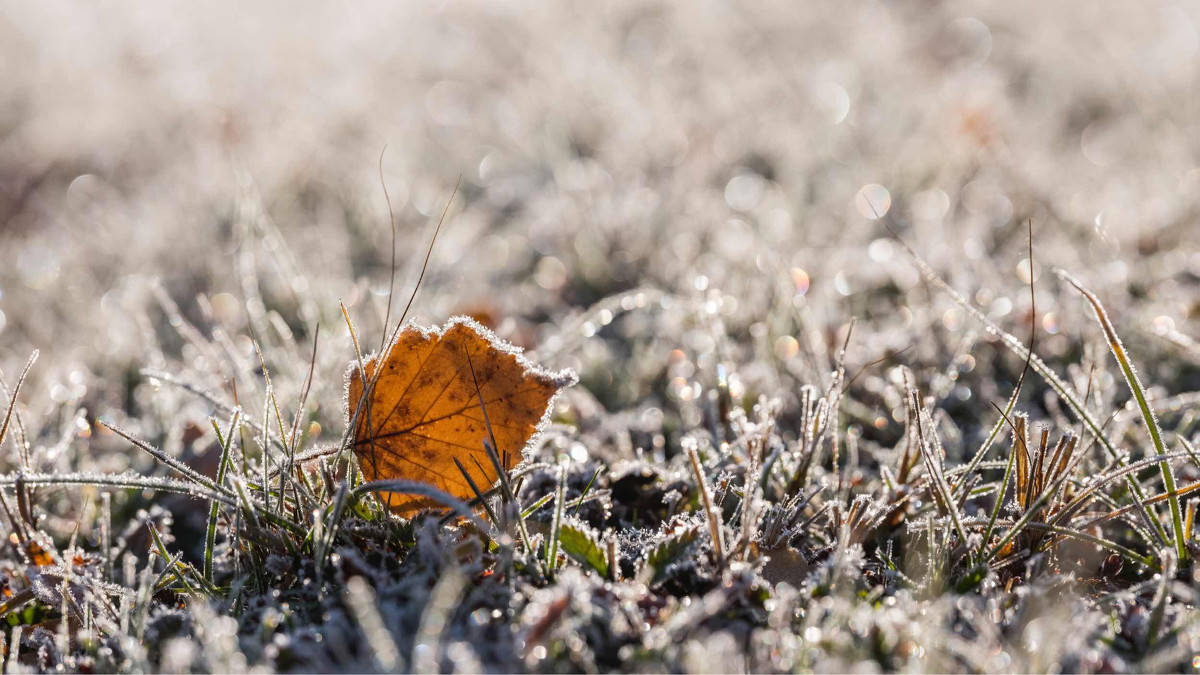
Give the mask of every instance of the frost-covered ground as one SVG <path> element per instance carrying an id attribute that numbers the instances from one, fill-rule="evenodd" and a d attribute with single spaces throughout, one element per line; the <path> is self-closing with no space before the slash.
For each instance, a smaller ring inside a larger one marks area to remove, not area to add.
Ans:
<path id="1" fill-rule="evenodd" d="M 4 553 L 5 667 L 45 670 L 850 670 L 1185 670 L 1200 650 L 1191 532 L 1200 410 L 1200 11 L 1183 3 L 550 3 L 360 3 L 350 6 L 38 2 L 0 7 L 0 356 L 4 409 L 31 352 L 38 350 L 3 439 Z M 555 528 L 553 498 L 526 518 L 531 538 L 562 537 L 562 562 L 509 531 L 387 518 L 330 453 L 344 437 L 343 373 L 355 354 L 339 301 L 365 344 L 379 344 L 387 305 L 392 255 L 385 184 L 397 224 L 397 305 L 408 296 L 442 207 L 455 194 L 412 313 L 424 325 L 471 313 L 549 368 L 575 368 L 582 380 L 562 399 L 515 496 L 524 508 L 553 492 L 565 465 L 566 524 Z M 1129 352 L 1162 431 L 1156 445 L 1089 303 L 1052 270 L 1063 268 L 1096 294 Z M 294 452 L 326 454 L 303 469 L 310 486 L 261 477 L 262 421 L 269 388 L 270 466 Z M 219 498 L 211 568 L 205 565 L 209 501 L 184 495 L 98 486 L 96 473 Z M 206 486 L 170 463 L 215 477 L 224 439 L 237 461 L 224 483 Z M 1039 357 L 1005 416 L 1033 325 Z M 1011 426 L 1028 426 L 1029 471 L 1019 457 Z M 157 458 L 97 422 L 102 419 L 161 452 Z M 925 276 L 890 228 L 931 266 Z M 317 325 L 321 326 L 310 391 L 305 387 Z"/>

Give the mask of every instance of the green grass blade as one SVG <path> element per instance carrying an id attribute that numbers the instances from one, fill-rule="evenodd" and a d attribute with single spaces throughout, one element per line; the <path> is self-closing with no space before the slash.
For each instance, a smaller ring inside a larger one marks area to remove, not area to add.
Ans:
<path id="1" fill-rule="evenodd" d="M 552 577 L 556 570 L 559 545 L 559 539 L 561 528 L 564 508 L 567 473 L 566 466 L 559 466 L 559 475 L 555 495 L 555 506 L 550 533 L 546 545 L 546 559 L 548 572 Z"/>
<path id="2" fill-rule="evenodd" d="M 231 417 L 228 431 L 223 437 L 215 420 L 212 421 L 214 430 L 217 434 L 222 449 L 218 467 L 216 481 L 217 485 L 223 485 L 230 460 L 230 452 L 234 435 L 240 416 L 240 411 L 236 409 Z M 211 584 L 213 580 L 213 554 L 215 546 L 219 504 L 214 501 L 210 506 L 206 534 L 203 571 L 205 581 Z"/>
<path id="3" fill-rule="evenodd" d="M 1078 290 L 1090 303 L 1107 339 L 1110 348 L 1120 367 L 1129 388 L 1136 401 L 1157 455 L 1167 454 L 1157 419 L 1145 396 L 1144 389 L 1122 343 L 1098 298 L 1064 270 L 1055 270 L 1059 276 Z M 1173 469 L 1168 461 L 1162 460 L 1159 465 L 1165 492 L 1169 495 L 1168 499 L 1174 533 L 1174 547 L 1179 560 L 1187 561 L 1186 537 L 1184 529 L 1182 512 L 1177 494 Z"/>
<path id="4" fill-rule="evenodd" d="M 986 552 L 988 543 L 994 530 L 995 524 L 1007 493 L 1008 485 L 1012 475 L 1017 451 L 1016 444 L 1020 440 L 1014 439 L 1014 445 L 1009 455 L 1004 474 L 995 503 L 982 539 L 980 551 L 978 557 L 982 559 Z M 1008 413 L 1002 412 L 1001 421 L 1008 422 Z M 1014 426 L 1014 434 L 1016 433 Z"/>

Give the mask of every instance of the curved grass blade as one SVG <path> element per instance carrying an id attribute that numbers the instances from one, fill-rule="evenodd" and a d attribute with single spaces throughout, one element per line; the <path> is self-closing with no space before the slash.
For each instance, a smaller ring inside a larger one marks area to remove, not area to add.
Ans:
<path id="1" fill-rule="evenodd" d="M 222 435 L 216 421 L 211 422 L 221 444 L 221 455 L 218 465 L 216 481 L 218 485 L 223 485 L 230 462 L 230 452 L 233 443 L 234 433 L 240 418 L 240 410 L 236 410 L 231 418 L 229 428 L 226 434 Z M 215 547 L 217 523 L 219 511 L 219 502 L 213 501 L 210 506 L 209 514 L 206 532 L 203 572 L 204 579 L 207 583 L 212 584 L 213 578 L 213 552 Z"/>
<path id="2" fill-rule="evenodd" d="M 1159 456 L 1167 454 L 1157 419 L 1145 396 L 1144 389 L 1123 345 L 1104 308 L 1096 296 L 1064 270 L 1056 269 L 1056 274 L 1078 290 L 1090 303 L 1107 339 L 1110 348 L 1120 367 L 1128 386 L 1138 405 L 1156 452 Z M 1186 539 L 1181 508 L 1176 490 L 1174 472 L 1169 462 L 1164 460 L 1159 463 L 1160 471 L 1171 513 L 1174 536 L 1174 547 L 1179 560 L 1187 561 Z M 1139 500 L 1146 502 L 1139 494 Z"/>

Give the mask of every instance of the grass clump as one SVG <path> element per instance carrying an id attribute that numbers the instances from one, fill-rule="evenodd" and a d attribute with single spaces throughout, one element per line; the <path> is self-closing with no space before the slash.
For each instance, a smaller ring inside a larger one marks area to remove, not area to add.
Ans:
<path id="1" fill-rule="evenodd" d="M 1175 487 L 1173 465 L 1193 462 L 1192 450 L 1168 453 L 1147 396 L 1097 299 L 1086 290 L 1155 444 L 1139 459 L 1115 451 L 1120 440 L 1084 423 L 1088 438 L 1067 427 L 1053 442 L 1049 424 L 1036 429 L 1019 404 L 1024 372 L 978 449 L 957 463 L 950 460 L 947 411 L 917 388 L 918 373 L 898 365 L 883 393 L 902 403 L 904 425 L 892 440 L 841 420 L 847 405 L 868 406 L 844 371 L 849 329 L 825 384 L 804 383 L 791 410 L 784 399 L 754 399 L 719 382 L 698 424 L 680 427 L 652 451 L 619 449 L 634 428 L 618 426 L 583 433 L 579 417 L 561 413 L 525 463 L 508 472 L 491 439 L 483 441 L 497 484 L 482 485 L 454 458 L 474 497 L 464 500 L 426 483 L 394 479 L 363 481 L 347 433 L 330 445 L 303 433 L 320 360 L 316 338 L 286 417 L 267 350 L 259 350 L 261 413 L 255 418 L 241 406 L 245 388 L 228 401 L 183 376 L 150 374 L 166 387 L 183 390 L 209 407 L 214 461 L 204 470 L 109 421 L 88 426 L 148 455 L 158 467 L 147 474 L 38 472 L 27 445 L 18 470 L 0 478 L 0 503 L 11 530 L 6 599 L 8 658 L 14 668 L 105 670 L 341 669 L 386 670 L 488 669 L 537 670 L 690 669 L 714 649 L 734 650 L 738 666 L 751 669 L 838 668 L 866 658 L 881 668 L 990 669 L 992 655 L 961 642 L 929 651 L 926 631 L 984 636 L 1032 665 L 1042 658 L 995 633 L 1071 610 L 1113 616 L 1063 643 L 1058 663 L 1080 665 L 1096 644 L 1127 663 L 1166 664 L 1192 614 L 1180 607 L 1174 580 L 1190 568 L 1195 501 L 1185 521 L 1179 503 L 1200 486 Z M 60 544 L 41 511 L 46 491 L 67 486 L 76 494 L 102 495 L 103 508 L 82 511 L 97 526 Z M 1086 406 L 1028 347 L 998 335 L 1072 410 Z M 397 519 L 380 494 L 414 493 L 446 508 Z M 0 440 L 22 424 L 15 404 L 33 357 L 12 391 Z M 991 456 L 1003 424 L 1012 432 L 1007 457 Z M 1141 473 L 1159 467 L 1165 491 L 1153 495 Z M 1088 448 L 1097 444 L 1116 453 L 1102 465 Z M 1171 503 L 1169 536 L 1154 505 Z M 112 511 L 148 504 L 122 521 Z M 917 262 L 934 282 L 948 288 L 921 260 Z"/>

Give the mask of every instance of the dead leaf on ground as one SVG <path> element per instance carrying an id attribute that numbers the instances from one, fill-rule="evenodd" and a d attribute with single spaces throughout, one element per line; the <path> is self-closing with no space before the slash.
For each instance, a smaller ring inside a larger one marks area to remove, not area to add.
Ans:
<path id="1" fill-rule="evenodd" d="M 511 346 L 469 318 L 455 316 L 440 331 L 409 325 L 401 332 L 386 359 L 383 369 L 355 425 L 354 451 L 367 481 L 400 479 L 427 483 L 463 500 L 474 498 L 474 493 L 453 461 L 457 457 L 482 491 L 498 480 L 482 444 L 490 436 L 480 398 L 507 471 L 521 462 L 525 448 L 548 419 L 552 401 L 560 390 L 576 381 L 572 371 L 553 373 L 536 367 Z M 439 504 L 421 496 L 383 492 L 379 496 L 397 514 L 404 515 Z M 363 374 L 355 361 L 347 371 L 347 419 L 352 418 L 362 396 Z M 373 355 L 362 364 L 368 384 L 375 374 L 379 359 Z"/>

